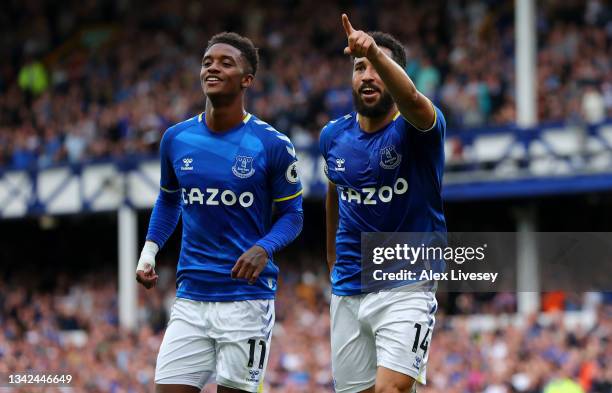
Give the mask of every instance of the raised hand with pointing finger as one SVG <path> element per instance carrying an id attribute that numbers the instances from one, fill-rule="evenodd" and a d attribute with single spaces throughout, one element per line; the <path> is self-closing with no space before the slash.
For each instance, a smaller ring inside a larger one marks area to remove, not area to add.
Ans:
<path id="1" fill-rule="evenodd" d="M 389 34 L 377 31 L 368 33 L 361 30 L 355 30 L 351 24 L 347 15 L 343 13 L 341 17 L 343 27 L 347 37 L 347 45 L 344 49 L 344 53 L 353 57 L 353 91 L 357 112 L 361 114 L 360 123 L 363 129 L 375 131 L 379 129 L 389 122 L 398 111 L 413 126 L 420 130 L 429 130 L 435 122 L 435 109 L 430 100 L 418 91 L 415 85 L 405 71 L 407 60 L 406 52 L 401 42 Z"/>
<path id="2" fill-rule="evenodd" d="M 342 22 L 346 35 L 347 35 L 348 45 L 344 50 L 344 54 L 350 55 L 357 58 L 361 57 L 372 58 L 377 55 L 380 49 L 372 37 L 362 30 L 355 30 L 352 26 L 346 14 L 342 14 Z"/>
<path id="3" fill-rule="evenodd" d="M 329 122 L 321 131 L 319 147 L 325 161 L 329 183 L 326 199 L 326 240 L 328 265 L 331 269 L 332 292 L 330 318 L 332 370 L 336 391 L 369 393 L 378 392 L 411 393 L 417 382 L 425 383 L 426 356 L 433 332 L 435 307 L 419 307 L 422 303 L 435 304 L 435 294 L 417 280 L 387 281 L 388 286 L 380 286 L 386 279 L 369 276 L 361 262 L 362 232 L 399 232 L 424 231 L 430 233 L 445 233 L 446 229 L 440 185 L 444 167 L 445 123 L 443 115 L 417 88 L 406 72 L 407 56 L 403 43 L 388 33 L 380 31 L 363 31 L 354 29 L 345 13 L 340 17 L 348 41 L 344 53 L 351 56 L 351 87 L 355 111 Z M 399 342 L 414 342 L 413 346 L 395 344 Z M 364 326 L 364 318 L 375 322 L 376 328 L 371 322 Z M 414 288 L 420 288 L 418 296 L 414 296 Z M 379 192 L 371 184 L 380 184 Z M 409 291 L 395 291 L 405 286 Z M 380 347 L 393 349 L 379 352 Z M 417 310 L 407 314 L 401 310 Z M 388 188 L 389 197 L 382 193 Z"/>

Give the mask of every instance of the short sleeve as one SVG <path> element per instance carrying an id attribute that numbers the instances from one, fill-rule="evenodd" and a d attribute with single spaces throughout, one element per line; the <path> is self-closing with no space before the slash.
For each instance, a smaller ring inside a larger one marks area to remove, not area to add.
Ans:
<path id="1" fill-rule="evenodd" d="M 174 169 L 171 157 L 171 152 L 170 148 L 171 142 L 171 131 L 167 130 L 163 136 L 160 145 L 160 162 L 161 170 L 160 187 L 163 191 L 172 193 L 179 191 L 179 184 Z"/>
<path id="2" fill-rule="evenodd" d="M 288 138 L 284 136 L 283 140 L 275 138 L 274 142 L 271 148 L 269 157 L 271 178 L 272 196 L 274 202 L 278 202 L 287 201 L 296 198 L 302 194 L 302 188 L 298 172 L 297 159 L 296 153 L 294 147 Z"/>
<path id="3" fill-rule="evenodd" d="M 435 114 L 434 123 L 430 129 L 426 130 L 417 130 L 420 132 L 427 133 L 431 133 L 435 135 L 435 139 L 443 142 L 445 137 L 446 127 L 446 122 L 441 110 L 432 104 Z"/>
<path id="4" fill-rule="evenodd" d="M 402 121 L 405 125 L 409 134 L 410 143 L 408 144 L 410 150 L 409 154 L 413 155 L 414 159 L 418 162 L 418 166 L 424 168 L 432 168 L 427 173 L 435 174 L 435 183 L 439 189 L 442 183 L 444 168 L 445 157 L 444 148 L 444 141 L 446 129 L 446 123 L 443 114 L 438 108 L 434 106 L 436 115 L 434 123 L 430 129 L 426 130 L 420 130 L 410 125 L 407 121 L 402 118 Z"/>
<path id="5" fill-rule="evenodd" d="M 319 138 L 319 150 L 324 159 L 327 159 L 327 154 L 329 150 L 330 136 L 331 132 L 330 128 L 330 124 L 327 124 L 321 131 Z"/>
<path id="6" fill-rule="evenodd" d="M 422 147 L 438 149 L 437 148 L 443 147 L 446 130 L 446 122 L 441 110 L 432 104 L 435 114 L 434 123 L 428 130 L 421 130 L 415 127 L 401 116 L 396 120 L 401 122 L 406 130 L 414 135 L 412 140 Z"/>

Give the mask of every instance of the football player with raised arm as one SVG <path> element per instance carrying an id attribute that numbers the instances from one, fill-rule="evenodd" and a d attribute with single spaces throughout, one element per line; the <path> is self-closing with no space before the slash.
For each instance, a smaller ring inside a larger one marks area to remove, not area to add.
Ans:
<path id="1" fill-rule="evenodd" d="M 352 58 L 352 88 L 356 111 L 332 121 L 323 128 L 320 138 L 320 149 L 325 160 L 329 186 L 326 200 L 327 254 L 332 280 L 331 326 L 332 366 L 336 393 L 406 393 L 415 389 L 415 381 L 425 383 L 428 349 L 435 321 L 434 316 L 437 306 L 435 295 L 428 282 L 402 282 L 395 288 L 369 292 L 361 286 L 361 232 L 403 232 L 446 233 L 446 227 L 442 204 L 441 189 L 444 160 L 445 119 L 429 99 L 419 92 L 404 70 L 406 65 L 406 54 L 402 45 L 391 35 L 379 32 L 367 33 L 353 28 L 347 16 L 342 14 L 342 22 L 348 41 L 344 53 Z"/>
<path id="2" fill-rule="evenodd" d="M 274 253 L 295 239 L 301 230 L 303 221 L 301 186 L 297 172 L 295 151 L 288 137 L 244 110 L 244 94 L 253 82 L 258 64 L 258 51 L 249 39 L 234 33 L 222 33 L 210 38 L 202 60 L 200 79 L 206 102 L 205 112 L 169 128 L 163 136 L 160 147 L 161 173 L 160 191 L 151 216 L 147 235 L 137 268 L 137 280 L 147 288 L 154 287 L 158 278 L 155 272 L 155 255 L 174 230 L 180 217 L 183 223 L 182 242 L 177 271 L 176 299 L 158 356 L 155 375 L 156 391 L 160 393 L 198 393 L 214 372 L 220 393 L 261 391 L 270 347 L 270 340 L 275 318 L 274 299 L 277 283 L 278 269 L 273 260 Z M 272 221 L 273 204 L 279 219 Z"/>

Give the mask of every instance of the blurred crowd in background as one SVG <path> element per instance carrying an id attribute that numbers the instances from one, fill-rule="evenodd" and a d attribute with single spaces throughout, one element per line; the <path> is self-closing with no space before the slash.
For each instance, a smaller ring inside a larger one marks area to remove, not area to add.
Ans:
<path id="1" fill-rule="evenodd" d="M 405 45 L 410 59 L 406 70 L 419 89 L 443 109 L 450 128 L 463 129 L 512 125 L 515 118 L 514 74 L 514 13 L 512 0 L 369 1 L 329 3 L 314 0 L 222 1 L 66 0 L 61 7 L 49 0 L 5 0 L 0 23 L 0 168 L 28 169 L 138 155 L 154 155 L 164 128 L 205 110 L 198 76 L 206 41 L 215 33 L 231 29 L 251 38 L 260 50 L 261 62 L 255 84 L 247 94 L 247 109 L 291 136 L 297 148 L 312 146 L 325 122 L 352 110 L 351 65 L 342 53 L 346 40 L 340 21 L 340 12 L 347 12 L 355 28 L 391 32 Z M 75 390 L 60 388 L 37 389 L 42 392 L 135 393 L 152 391 L 156 357 L 174 297 L 175 271 L 161 263 L 159 288 L 148 292 L 139 287 L 139 329 L 132 333 L 118 328 L 116 272 L 97 271 L 77 277 L 59 274 L 50 285 L 40 285 L 51 276 L 5 268 L 0 276 L 0 373 L 28 370 L 71 371 Z M 428 386 L 419 387 L 419 393 L 612 393 L 612 294 L 543 293 L 541 310 L 552 316 L 552 324 L 543 324 L 534 317 L 521 326 L 507 326 L 485 331 L 471 328 L 466 319 L 475 314 L 490 314 L 501 323 L 507 314 L 516 312 L 516 293 L 438 294 L 439 310 L 429 359 Z M 537 2 L 538 117 L 544 123 L 599 124 L 612 116 L 612 5 L 604 0 L 542 0 Z M 276 306 L 277 317 L 264 391 L 268 393 L 306 393 L 333 392 L 329 340 L 329 282 L 325 271 L 308 272 L 309 262 L 282 267 Z M 558 313 L 591 309 L 598 317 L 592 329 L 565 325 Z"/>
<path id="2" fill-rule="evenodd" d="M 116 273 L 101 271 L 77 277 L 60 274 L 52 286 L 39 284 L 50 277 L 33 277 L 25 271 L 0 280 L 0 373 L 32 371 L 66 371 L 73 375 L 72 390 L 53 388 L 36 391 L 53 392 L 117 393 L 144 393 L 153 391 L 153 380 L 157 353 L 174 299 L 175 271 L 163 262 L 158 269 L 160 280 L 157 289 L 147 291 L 139 287 L 138 329 L 132 333 L 118 328 Z M 418 387 L 418 392 L 483 393 L 610 393 L 612 389 L 612 301 L 596 294 L 585 296 L 579 308 L 595 312 L 597 322 L 591 327 L 567 325 L 556 310 L 548 313 L 552 322 L 545 325 L 534 316 L 526 318 L 522 326 L 507 325 L 488 330 L 475 329 L 468 321 L 475 308 L 452 315 L 446 312 L 448 294 L 437 294 L 441 306 L 436 315 L 436 325 L 430 350 L 428 368 L 428 385 Z M 283 265 L 276 302 L 276 321 L 264 389 L 265 393 L 333 393 L 329 336 L 329 283 L 325 275 Z M 484 309 L 500 322 L 506 317 L 504 306 L 492 301 Z M 214 393 L 214 386 L 210 385 L 204 391 Z M 468 294 L 472 303 L 481 303 Z M 15 389 L 10 392 L 27 392 Z"/>
<path id="3" fill-rule="evenodd" d="M 164 2 L 93 0 L 71 0 L 58 7 L 50 0 L 5 1 L 0 19 L 0 43 L 0 168 L 43 168 L 61 162 L 79 162 L 155 152 L 163 129 L 204 110 L 204 100 L 198 79 L 201 59 L 207 41 L 213 34 L 229 29 L 249 36 L 260 49 L 261 65 L 254 85 L 248 93 L 247 109 L 290 135 L 297 148 L 316 142 L 320 128 L 329 120 L 353 110 L 349 60 L 341 54 L 347 40 L 340 24 L 340 12 L 347 12 L 355 27 L 365 30 L 380 30 L 392 33 L 406 46 L 409 62 L 406 71 L 422 92 L 443 109 L 450 128 L 467 128 L 512 124 L 515 118 L 514 73 L 514 1 L 372 1 L 331 3 L 309 0 L 203 2 L 183 0 Z M 537 4 L 538 121 L 596 124 L 612 116 L 612 6 L 603 0 L 544 0 Z"/>

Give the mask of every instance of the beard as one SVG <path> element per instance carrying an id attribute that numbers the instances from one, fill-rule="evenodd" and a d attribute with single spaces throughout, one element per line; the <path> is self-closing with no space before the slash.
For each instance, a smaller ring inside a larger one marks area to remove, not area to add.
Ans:
<path id="1" fill-rule="evenodd" d="M 394 104 L 393 99 L 389 93 L 385 91 L 380 93 L 380 98 L 378 102 L 373 105 L 369 105 L 365 103 L 362 99 L 360 95 L 357 91 L 353 90 L 353 99 L 356 110 L 361 116 L 373 118 L 381 117 L 389 113 L 392 108 Z"/>

